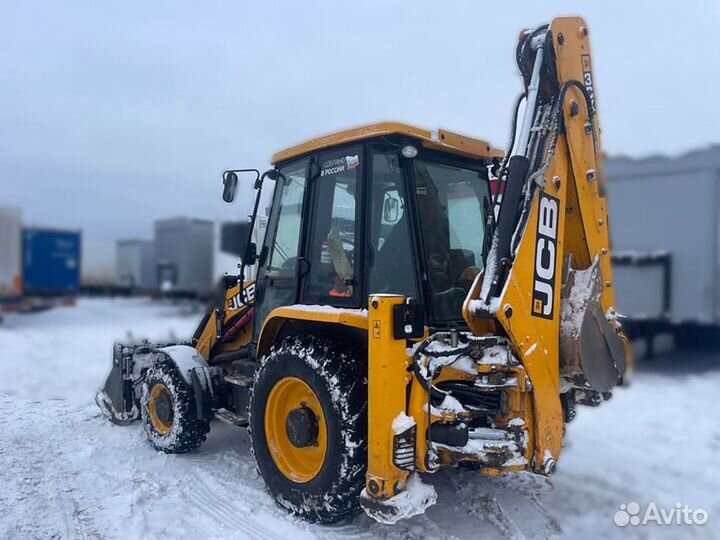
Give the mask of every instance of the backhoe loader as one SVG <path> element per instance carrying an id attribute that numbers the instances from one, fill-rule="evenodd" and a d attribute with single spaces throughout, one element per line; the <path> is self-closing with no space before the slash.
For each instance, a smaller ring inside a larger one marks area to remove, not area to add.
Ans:
<path id="1" fill-rule="evenodd" d="M 481 140 L 444 130 L 430 131 L 398 123 L 379 123 L 319 138 L 274 154 L 270 171 L 228 170 L 223 175 L 223 199 L 233 201 L 240 177 L 251 176 L 255 192 L 251 226 L 257 218 L 263 188 L 273 189 L 265 239 L 245 244 L 238 275 L 226 276 L 224 300 L 206 314 L 188 343 L 115 345 L 111 373 L 97 397 L 98 406 L 117 424 L 140 420 L 152 445 L 162 452 L 183 453 L 202 445 L 213 419 L 248 428 L 259 472 L 279 505 L 308 520 L 330 524 L 363 510 L 386 524 L 419 512 L 435 501 L 435 493 L 418 475 L 452 466 L 494 476 L 521 470 L 548 476 L 560 457 L 566 423 L 572 421 L 577 405 L 595 406 L 610 398 L 613 387 L 628 381 L 633 358 L 616 313 L 598 116 L 587 26 L 581 18 L 557 18 L 550 25 L 521 32 L 515 56 L 525 87 L 517 103 L 509 148 L 504 152 Z"/>

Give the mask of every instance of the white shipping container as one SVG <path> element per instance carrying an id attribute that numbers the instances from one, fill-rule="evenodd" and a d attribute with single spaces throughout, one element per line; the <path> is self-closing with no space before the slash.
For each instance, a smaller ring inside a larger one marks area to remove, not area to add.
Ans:
<path id="1" fill-rule="evenodd" d="M 155 250 L 153 241 L 132 239 L 118 241 L 116 245 L 116 284 L 122 287 L 127 287 L 144 291 L 153 291 L 156 287 L 157 280 L 155 262 Z"/>
<path id="2" fill-rule="evenodd" d="M 0 298 L 5 298 L 17 296 L 21 293 L 21 255 L 22 214 L 20 209 L 12 207 L 0 207 Z"/>
<path id="3" fill-rule="evenodd" d="M 159 288 L 166 292 L 180 294 L 193 294 L 206 297 L 213 289 L 214 223 L 208 220 L 187 218 L 169 218 L 155 221 L 155 265 Z"/>

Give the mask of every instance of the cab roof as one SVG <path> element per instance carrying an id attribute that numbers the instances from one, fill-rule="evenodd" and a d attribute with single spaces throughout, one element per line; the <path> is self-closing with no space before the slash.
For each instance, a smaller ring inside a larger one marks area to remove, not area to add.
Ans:
<path id="1" fill-rule="evenodd" d="M 360 141 L 381 136 L 403 135 L 420 140 L 425 148 L 446 152 L 474 159 L 503 158 L 504 151 L 491 146 L 488 142 L 440 129 L 435 132 L 401 123 L 391 122 L 386 122 L 368 125 L 339 132 L 310 140 L 279 152 L 273 155 L 271 161 L 273 165 L 319 150 L 347 143 Z"/>

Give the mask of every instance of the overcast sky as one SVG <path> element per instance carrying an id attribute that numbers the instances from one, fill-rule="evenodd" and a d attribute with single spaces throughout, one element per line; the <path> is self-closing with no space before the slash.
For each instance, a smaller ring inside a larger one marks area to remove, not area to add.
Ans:
<path id="1" fill-rule="evenodd" d="M 605 151 L 636 156 L 660 152 L 673 154 L 720 141 L 720 108 L 718 104 L 720 3 L 715 0 L 696 1 L 490 2 L 391 1 L 283 2 L 31 2 L 3 2 L 0 20 L 0 203 L 21 206 L 27 223 L 80 228 L 89 241 L 109 243 L 121 237 L 151 237 L 153 219 L 175 215 L 220 218 L 238 217 L 245 207 L 224 207 L 220 197 L 220 172 L 227 167 L 267 167 L 271 153 L 310 137 L 360 124 L 384 120 L 398 120 L 433 129 L 441 127 L 480 137 L 505 147 L 512 105 L 521 88 L 514 60 L 515 41 L 521 28 L 539 25 L 558 15 L 583 15 L 589 23 Z"/>

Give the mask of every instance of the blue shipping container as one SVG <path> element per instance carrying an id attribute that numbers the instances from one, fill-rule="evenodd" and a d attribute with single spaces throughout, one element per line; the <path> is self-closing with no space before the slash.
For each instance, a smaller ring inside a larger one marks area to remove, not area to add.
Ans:
<path id="1" fill-rule="evenodd" d="M 75 292 L 79 289 L 81 264 L 81 236 L 79 231 L 64 231 L 30 228 L 24 228 L 23 233 L 23 294 L 61 294 Z"/>

